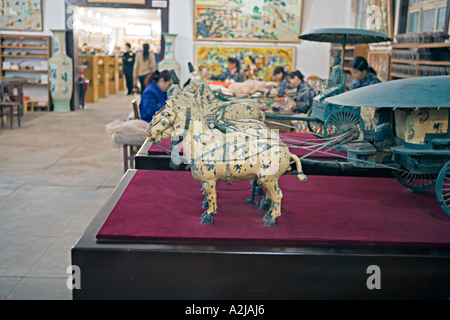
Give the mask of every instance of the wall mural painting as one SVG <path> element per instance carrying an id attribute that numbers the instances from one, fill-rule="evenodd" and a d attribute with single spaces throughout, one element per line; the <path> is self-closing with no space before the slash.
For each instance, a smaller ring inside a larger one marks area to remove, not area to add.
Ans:
<path id="1" fill-rule="evenodd" d="M 393 30 L 392 26 L 393 22 L 392 13 L 392 0 L 367 0 L 366 3 L 367 7 L 366 8 L 366 29 L 371 30 L 378 31 L 383 33 L 392 37 L 393 35 Z"/>
<path id="2" fill-rule="evenodd" d="M 25 1 L 13 0 L 1 0 L 0 7 L 0 30 L 8 30 L 31 31 L 43 31 L 42 6 L 41 0 L 29 0 Z"/>
<path id="3" fill-rule="evenodd" d="M 273 81 L 272 73 L 276 66 L 281 66 L 288 70 L 293 70 L 295 67 L 296 47 L 237 47 L 214 45 L 196 45 L 195 59 L 198 70 L 203 79 L 207 79 L 212 75 L 218 75 L 225 71 L 227 67 L 227 61 L 229 57 L 236 57 L 240 62 L 242 71 L 246 80 L 250 79 L 264 81 Z"/>
<path id="4" fill-rule="evenodd" d="M 368 59 L 367 59 L 369 64 L 376 72 L 379 79 L 384 82 L 388 81 L 390 77 L 390 56 L 389 52 L 383 51 L 369 51 L 368 55 Z"/>
<path id="5" fill-rule="evenodd" d="M 303 0 L 210 0 L 195 0 L 194 15 L 195 13 L 194 34 L 195 40 L 215 40 L 238 41 L 259 41 L 282 42 L 299 42 L 298 36 L 301 32 L 302 12 Z"/>

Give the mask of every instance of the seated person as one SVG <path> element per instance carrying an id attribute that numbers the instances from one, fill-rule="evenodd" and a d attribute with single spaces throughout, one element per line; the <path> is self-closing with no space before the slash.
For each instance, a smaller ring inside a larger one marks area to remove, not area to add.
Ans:
<path id="1" fill-rule="evenodd" d="M 352 90 L 366 86 L 379 83 L 381 82 L 376 76 L 375 70 L 369 66 L 367 60 L 360 56 L 353 59 L 350 64 L 350 70 L 352 75 L 354 79 L 350 86 L 350 90 Z"/>
<path id="2" fill-rule="evenodd" d="M 277 96 L 280 97 L 284 96 L 285 92 L 291 89 L 290 85 L 287 79 L 287 73 L 283 67 L 276 67 L 273 73 L 274 79 L 275 77 L 275 81 L 278 85 L 278 91 Z"/>
<path id="3" fill-rule="evenodd" d="M 228 66 L 227 71 L 224 72 L 220 75 L 211 77 L 211 80 L 224 81 L 244 82 L 244 77 L 240 70 L 240 63 L 238 59 L 234 58 L 229 58 L 228 61 Z"/>
<path id="4" fill-rule="evenodd" d="M 291 88 L 296 89 L 296 94 L 294 100 L 289 102 L 288 108 L 296 113 L 307 113 L 311 108 L 313 104 L 313 99 L 316 94 L 311 86 L 304 80 L 304 76 L 301 72 L 297 70 L 288 74 L 288 80 L 290 84 Z"/>
<path id="5" fill-rule="evenodd" d="M 167 91 L 172 87 L 173 81 L 169 71 L 165 70 L 160 73 L 159 71 L 155 71 L 149 79 L 150 83 L 143 92 L 141 101 L 139 106 L 141 119 L 148 122 L 151 122 L 154 115 L 158 111 L 164 107 L 168 98 L 167 95 Z"/>

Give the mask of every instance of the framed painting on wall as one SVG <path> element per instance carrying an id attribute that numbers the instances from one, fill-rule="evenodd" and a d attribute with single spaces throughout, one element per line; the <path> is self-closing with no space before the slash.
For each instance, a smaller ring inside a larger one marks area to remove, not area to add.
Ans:
<path id="1" fill-rule="evenodd" d="M 241 41 L 245 42 L 252 41 L 287 42 L 298 43 L 301 32 L 303 0 L 201 0 L 195 0 L 194 5 L 194 40 L 225 41 Z"/>
<path id="2" fill-rule="evenodd" d="M 391 60 L 389 52 L 384 50 L 372 50 L 374 51 L 369 51 L 368 56 L 368 62 L 369 66 L 373 68 L 376 72 L 377 73 L 377 77 L 383 82 L 389 81 L 390 73 L 390 60 Z"/>
<path id="3" fill-rule="evenodd" d="M 0 11 L 0 30 L 30 31 L 43 31 L 42 5 L 42 0 L 29 0 L 25 1 L 9 0 L 1 0 Z"/>
<path id="4" fill-rule="evenodd" d="M 288 70 L 294 70 L 296 67 L 296 47 L 258 46 L 230 46 L 211 44 L 195 44 L 195 61 L 197 69 L 203 79 L 208 79 L 214 75 L 219 75 L 227 69 L 227 64 L 228 58 L 232 57 L 237 58 L 240 62 L 241 70 L 246 80 L 273 81 L 273 72 L 276 66 L 281 66 Z"/>
<path id="5" fill-rule="evenodd" d="M 356 0 L 357 2 L 356 28 L 376 31 L 381 32 L 393 38 L 394 29 L 393 28 L 393 0 Z"/>

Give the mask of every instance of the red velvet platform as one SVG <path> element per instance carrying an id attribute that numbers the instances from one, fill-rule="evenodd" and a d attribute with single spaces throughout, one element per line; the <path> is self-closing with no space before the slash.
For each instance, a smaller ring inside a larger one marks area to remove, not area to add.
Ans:
<path id="1" fill-rule="evenodd" d="M 282 140 L 289 144 L 298 145 L 306 147 L 313 144 L 321 143 L 325 141 L 319 139 L 312 134 L 304 133 L 279 133 Z M 300 157 L 307 155 L 309 155 L 308 158 L 337 158 L 332 156 L 334 155 L 339 156 L 341 160 L 343 156 L 345 159 L 348 155 L 344 152 L 340 152 L 333 150 L 328 151 L 329 154 L 322 153 L 318 151 L 311 154 L 310 153 L 312 149 L 309 150 L 304 148 L 291 148 L 291 152 L 296 155 Z M 162 154 L 165 152 L 161 148 L 152 144 L 148 152 L 149 155 Z M 161 141 L 160 146 L 170 151 L 170 138 L 165 140 Z M 327 151 L 327 149 L 325 148 L 319 151 Z M 182 153 L 182 148 L 180 148 L 180 153 Z"/>
<path id="2" fill-rule="evenodd" d="M 282 208 L 283 216 L 279 218 L 277 227 L 271 228 L 265 227 L 262 220 L 264 213 L 257 206 L 244 202 L 251 194 L 249 181 L 241 182 L 228 186 L 224 183 L 218 184 L 218 195 L 219 213 L 215 216 L 213 225 L 207 226 L 201 225 L 200 218 L 203 212 L 201 185 L 192 178 L 190 172 L 154 171 L 137 171 L 110 215 L 97 235 L 97 239 L 108 240 L 195 241 L 289 243 L 325 243 L 400 245 L 450 245 L 450 218 L 441 210 L 433 193 L 425 194 L 413 194 L 394 179 L 345 177 L 309 176 L 308 183 L 299 183 L 295 176 L 283 176 L 280 180 L 280 186 L 284 193 Z"/>

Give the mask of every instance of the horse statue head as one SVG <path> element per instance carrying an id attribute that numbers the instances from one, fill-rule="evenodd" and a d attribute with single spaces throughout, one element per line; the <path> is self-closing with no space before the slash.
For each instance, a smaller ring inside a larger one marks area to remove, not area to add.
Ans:
<path id="1" fill-rule="evenodd" d="M 154 141 L 159 142 L 163 140 L 167 139 L 171 137 L 173 133 L 173 126 L 178 115 L 167 105 L 156 114 L 155 114 L 151 122 L 147 131 L 148 135 L 150 141 Z"/>

